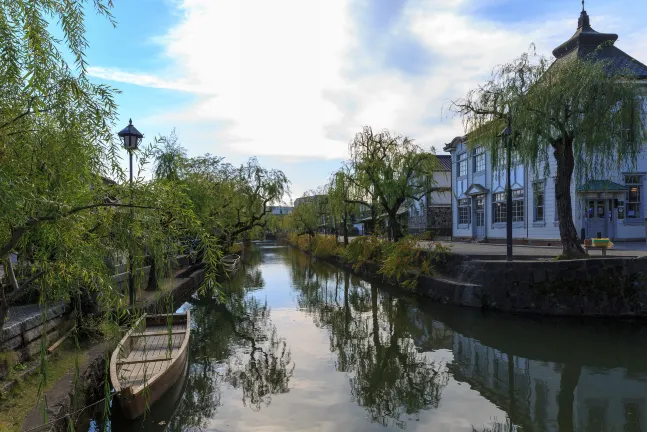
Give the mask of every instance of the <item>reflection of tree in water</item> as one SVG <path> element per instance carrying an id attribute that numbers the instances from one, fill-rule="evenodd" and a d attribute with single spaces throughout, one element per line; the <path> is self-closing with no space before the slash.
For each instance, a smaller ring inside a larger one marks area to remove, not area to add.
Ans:
<path id="1" fill-rule="evenodd" d="M 412 336 L 422 331 L 412 321 L 408 313 L 410 306 L 405 300 L 389 298 L 380 298 L 377 288 L 330 266 L 314 262 L 309 266 L 304 266 L 300 259 L 303 255 L 298 253 L 292 260 L 292 281 L 299 292 L 298 301 L 300 306 L 312 314 L 317 324 L 331 329 L 330 347 L 337 355 L 337 370 L 348 373 L 353 399 L 367 410 L 371 421 L 384 425 L 395 424 L 402 428 L 406 427 L 407 416 L 416 416 L 420 411 L 437 407 L 441 397 L 441 392 L 448 381 L 448 376 L 444 368 L 428 359 L 415 345 Z"/>
<path id="2" fill-rule="evenodd" d="M 169 425 L 168 431 L 192 430 L 190 428 L 205 428 L 207 420 L 214 417 L 220 402 L 220 386 L 225 383 L 243 392 L 243 404 L 257 410 L 270 404 L 272 395 L 288 392 L 290 379 L 294 369 L 290 351 L 284 340 L 279 337 L 270 319 L 270 310 L 267 304 L 259 302 L 256 298 L 244 296 L 248 290 L 244 282 L 257 277 L 253 267 L 248 266 L 223 286 L 224 295 L 221 301 L 209 296 L 204 295 L 191 299 L 193 324 L 189 351 L 191 364 L 185 393 L 182 401 Z M 254 282 L 249 288 L 260 286 Z"/>

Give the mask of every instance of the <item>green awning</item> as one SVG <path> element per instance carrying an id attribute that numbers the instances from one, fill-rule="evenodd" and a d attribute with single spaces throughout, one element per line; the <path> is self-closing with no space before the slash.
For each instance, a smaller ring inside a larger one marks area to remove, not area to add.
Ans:
<path id="1" fill-rule="evenodd" d="M 616 183 L 609 180 L 592 180 L 583 185 L 579 186 L 577 189 L 578 192 L 627 192 L 630 188 L 627 186 Z"/>

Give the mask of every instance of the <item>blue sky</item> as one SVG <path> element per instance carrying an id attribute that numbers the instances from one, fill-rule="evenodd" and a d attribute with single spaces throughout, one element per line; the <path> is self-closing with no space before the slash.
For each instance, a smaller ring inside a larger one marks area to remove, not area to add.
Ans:
<path id="1" fill-rule="evenodd" d="M 347 155 L 348 142 L 365 124 L 413 137 L 420 146 L 442 152 L 443 145 L 464 130 L 459 119 L 447 114 L 446 105 L 486 79 L 494 66 L 513 59 L 535 43 L 539 52 L 548 56 L 554 47 L 574 34 L 581 7 L 580 0 L 130 0 L 115 1 L 116 30 L 106 19 L 89 13 L 87 19 L 90 73 L 95 81 L 107 83 L 123 91 L 117 97 L 121 127 L 130 119 L 150 139 L 159 134 L 168 134 L 174 126 L 183 144 L 192 156 L 207 153 L 220 155 L 237 164 L 254 155 L 267 167 L 282 169 L 292 181 L 292 199 L 324 183 Z M 587 0 L 586 7 L 596 31 L 619 33 L 618 46 L 639 60 L 647 63 L 647 41 L 644 24 L 647 8 L 646 0 Z"/>

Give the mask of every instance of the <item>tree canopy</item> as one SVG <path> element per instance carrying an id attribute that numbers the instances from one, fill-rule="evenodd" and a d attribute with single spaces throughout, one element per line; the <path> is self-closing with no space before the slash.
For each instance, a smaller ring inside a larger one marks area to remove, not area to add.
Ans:
<path id="1" fill-rule="evenodd" d="M 411 138 L 392 134 L 387 130 L 376 133 L 366 125 L 349 144 L 350 156 L 349 166 L 351 171 L 350 180 L 360 198 L 382 210 L 388 218 L 390 237 L 397 241 L 403 236 L 402 230 L 397 213 L 406 201 L 419 201 L 432 191 L 434 186 L 433 175 L 439 168 L 439 163 L 433 151 L 425 151 L 413 142 Z"/>
<path id="2" fill-rule="evenodd" d="M 500 137 L 502 130 L 509 124 L 512 150 L 532 169 L 538 178 L 547 178 L 551 174 L 556 176 L 557 213 L 564 255 L 578 255 L 583 253 L 573 221 L 571 186 L 573 180 L 580 184 L 592 179 L 603 178 L 612 172 L 630 169 L 647 138 L 644 87 L 630 71 L 618 68 L 607 61 L 595 57 L 595 52 L 584 58 L 563 59 L 554 63 L 532 52 L 495 69 L 489 81 L 469 92 L 465 98 L 453 102 L 452 109 L 463 117 L 470 145 L 489 145 L 495 165 L 506 144 Z"/>

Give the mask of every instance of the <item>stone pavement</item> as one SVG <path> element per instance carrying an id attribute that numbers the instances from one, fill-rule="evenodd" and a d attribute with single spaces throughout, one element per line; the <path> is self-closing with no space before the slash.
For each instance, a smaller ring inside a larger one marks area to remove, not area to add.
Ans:
<path id="1" fill-rule="evenodd" d="M 461 255 L 488 256 L 506 256 L 506 245 L 502 244 L 473 243 L 467 242 L 458 242 L 442 241 L 443 245 L 451 247 L 452 252 Z M 607 251 L 607 257 L 619 256 L 636 257 L 643 256 L 647 256 L 647 243 L 643 242 L 627 242 L 625 243 L 614 243 L 614 248 Z M 545 246 L 513 245 L 513 256 L 525 256 L 554 257 L 561 253 L 561 246 Z M 588 252 L 591 256 L 601 255 L 601 251 L 593 249 Z M 428 248 L 431 242 L 420 242 L 421 247 Z"/>
<path id="2" fill-rule="evenodd" d="M 442 244 L 451 248 L 453 253 L 461 255 L 486 256 L 506 256 L 506 244 L 477 243 L 440 240 Z M 607 257 L 619 256 L 636 257 L 647 256 L 647 242 L 617 242 L 607 253 Z M 513 245 L 513 256 L 542 257 L 555 257 L 561 253 L 561 246 L 547 246 Z M 422 248 L 428 248 L 430 244 L 436 242 L 422 241 L 419 243 Z M 592 256 L 601 255 L 601 250 L 593 249 L 588 252 Z M 339 241 L 343 243 L 343 237 L 339 237 Z M 357 237 L 349 237 L 350 242 Z"/>

